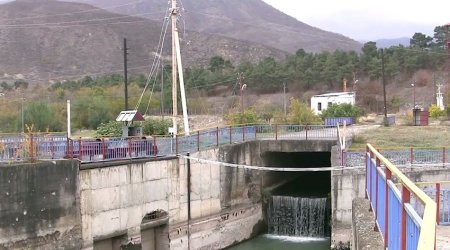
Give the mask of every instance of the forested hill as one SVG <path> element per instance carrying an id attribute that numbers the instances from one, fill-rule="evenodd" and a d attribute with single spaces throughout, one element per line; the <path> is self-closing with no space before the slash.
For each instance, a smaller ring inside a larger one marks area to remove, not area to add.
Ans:
<path id="1" fill-rule="evenodd" d="M 237 39 L 259 43 L 292 53 L 301 48 L 308 52 L 333 51 L 337 49 L 348 51 L 360 51 L 362 44 L 342 35 L 322 30 L 299 21 L 279 11 L 261 0 L 184 0 L 179 2 L 182 7 L 182 20 L 188 29 L 204 33 L 217 34 Z M 168 0 L 151 0 L 131 2 L 123 0 L 69 0 L 72 1 L 89 3 L 118 13 L 135 15 L 139 14 L 149 19 L 160 20 L 160 16 L 151 14 L 167 9 Z M 116 8 L 110 6 L 121 6 Z"/>
<path id="2" fill-rule="evenodd" d="M 49 80 L 78 79 L 86 75 L 100 75 L 105 73 L 109 74 L 122 71 L 123 56 L 123 38 L 128 38 L 129 56 L 129 68 L 131 72 L 144 73 L 148 72 L 157 47 L 161 31 L 162 21 L 157 22 L 139 17 L 131 17 L 105 11 L 86 4 L 79 3 L 61 2 L 53 0 L 19 0 L 0 5 L 0 81 L 10 82 L 14 80 L 14 75 L 19 76 L 23 75 L 28 82 L 45 82 Z M 255 62 L 265 57 L 284 58 L 286 53 L 263 45 L 241 41 L 216 35 L 185 31 L 188 36 L 182 43 L 183 63 L 187 66 L 207 64 L 211 56 L 219 55 L 235 63 L 246 61 Z M 170 31 L 165 40 L 163 57 L 170 61 Z M 160 11 L 159 15 L 162 19 L 164 12 Z"/>

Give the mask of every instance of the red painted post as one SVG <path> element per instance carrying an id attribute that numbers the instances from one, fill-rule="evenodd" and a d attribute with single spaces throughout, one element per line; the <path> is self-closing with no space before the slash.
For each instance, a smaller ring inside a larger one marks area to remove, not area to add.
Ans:
<path id="1" fill-rule="evenodd" d="M 179 146 L 178 137 L 177 135 L 175 136 L 176 142 L 176 154 L 178 155 L 179 150 Z"/>
<path id="2" fill-rule="evenodd" d="M 278 138 L 278 124 L 276 124 L 275 127 L 275 139 L 277 142 Z"/>
<path id="3" fill-rule="evenodd" d="M 34 145 L 33 139 L 34 141 L 33 136 L 33 135 L 34 134 L 30 133 L 30 156 L 32 161 L 34 161 L 34 147 L 33 143 Z"/>
<path id="4" fill-rule="evenodd" d="M 254 128 L 255 134 L 255 135 L 254 137 L 256 141 L 257 139 L 257 127 L 255 124 Z"/>
<path id="5" fill-rule="evenodd" d="M 52 159 L 56 158 L 55 157 L 55 151 L 54 140 L 52 136 L 51 138 L 51 149 Z"/>
<path id="6" fill-rule="evenodd" d="M 385 175 L 386 179 L 385 184 L 385 218 L 384 227 L 385 225 L 384 232 L 384 237 L 385 249 L 388 249 L 389 236 L 388 231 L 389 233 L 389 228 L 388 224 L 389 220 L 389 198 L 388 200 L 389 192 L 389 188 L 388 181 L 392 178 L 392 174 L 390 170 L 386 167 L 385 168 Z"/>
<path id="7" fill-rule="evenodd" d="M 411 167 L 413 164 L 414 158 L 414 154 L 412 146 L 410 149 L 410 161 Z"/>
<path id="8" fill-rule="evenodd" d="M 437 207 L 436 216 L 436 222 L 438 226 L 440 223 L 440 189 L 441 191 L 440 183 L 436 183 L 436 203 Z"/>
<path id="9" fill-rule="evenodd" d="M 200 151 L 200 134 L 198 130 L 197 133 L 197 151 Z"/>
<path id="10" fill-rule="evenodd" d="M 82 143 L 81 137 L 80 136 L 79 143 L 79 152 L 78 156 L 80 161 L 82 161 L 83 156 Z"/>
<path id="11" fill-rule="evenodd" d="M 70 140 L 69 143 L 71 158 L 72 159 L 74 159 L 74 147 L 73 142 L 74 144 L 73 140 Z"/>
<path id="12" fill-rule="evenodd" d="M 128 154 L 131 159 L 132 156 L 132 141 L 133 139 L 132 138 L 128 140 Z"/>
<path id="13" fill-rule="evenodd" d="M 443 147 L 443 165 L 445 168 L 446 158 L 446 147 Z"/>
<path id="14" fill-rule="evenodd" d="M 245 126 L 243 126 L 242 129 L 242 137 L 244 143 L 245 141 Z"/>
<path id="15" fill-rule="evenodd" d="M 219 129 L 220 128 L 216 127 L 216 143 L 218 147 L 219 145 Z"/>
<path id="16" fill-rule="evenodd" d="M 154 153 L 152 154 L 156 157 L 158 153 L 158 149 L 156 140 L 156 136 L 153 136 L 153 144 L 151 149 L 150 150 L 151 153 L 150 154 Z"/>
<path id="17" fill-rule="evenodd" d="M 232 144 L 232 128 L 230 125 L 229 130 L 230 140 L 230 144 Z"/>
<path id="18" fill-rule="evenodd" d="M 406 229 L 407 213 L 405 207 L 405 203 L 409 203 L 410 201 L 410 191 L 404 186 L 402 186 L 402 201 L 401 220 L 401 250 L 406 250 L 406 244 L 407 234 Z"/>
<path id="19" fill-rule="evenodd" d="M 375 223 L 374 227 L 374 231 L 378 232 L 379 230 L 378 225 L 377 227 L 378 210 L 378 206 L 377 208 L 378 202 L 378 189 L 379 189 L 378 185 L 378 181 L 379 177 L 378 170 L 380 167 L 380 161 L 377 157 L 376 161 L 375 176 L 376 177 L 375 180 L 375 211 L 374 215 L 375 215 L 374 221 Z"/>
<path id="20" fill-rule="evenodd" d="M 306 142 L 308 139 L 308 126 L 306 123 L 305 128 Z"/>
<path id="21" fill-rule="evenodd" d="M 101 145 L 103 160 L 107 159 L 106 158 L 106 146 L 104 138 L 102 138 L 101 141 L 102 145 Z"/>

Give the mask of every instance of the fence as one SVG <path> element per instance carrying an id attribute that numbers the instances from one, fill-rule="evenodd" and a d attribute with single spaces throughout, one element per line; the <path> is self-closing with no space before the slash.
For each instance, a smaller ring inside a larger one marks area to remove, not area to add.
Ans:
<path id="1" fill-rule="evenodd" d="M 397 148 L 393 149 L 385 148 L 378 149 L 378 152 L 382 153 L 384 157 L 388 159 L 392 163 L 397 166 L 427 165 L 440 165 L 445 166 L 450 164 L 450 148 L 445 147 L 429 148 L 418 148 L 408 147 L 406 148 Z M 345 160 L 344 165 L 349 167 L 358 166 L 363 166 L 365 161 L 365 153 L 361 150 L 349 150 L 344 153 L 345 157 L 344 158 Z"/>
<path id="2" fill-rule="evenodd" d="M 81 162 L 91 162 L 135 158 L 167 156 L 190 152 L 194 152 L 211 148 L 215 148 L 221 145 L 238 143 L 257 140 L 336 140 L 337 135 L 336 128 L 327 128 L 321 125 L 242 125 L 244 126 L 215 128 L 196 131 L 188 136 L 139 138 L 115 138 L 83 139 L 73 140 L 60 135 L 53 135 L 39 136 L 32 134 L 8 137 L 0 137 L 0 162 L 42 159 L 78 158 Z"/>
<path id="3" fill-rule="evenodd" d="M 426 182 L 416 183 L 416 185 L 422 189 L 429 197 L 435 201 L 437 206 L 436 211 L 436 223 L 439 225 L 450 225 L 450 181 L 442 181 L 440 182 Z M 414 199 L 413 206 L 419 211 L 422 207 Z"/>
<path id="4" fill-rule="evenodd" d="M 375 217 L 376 228 L 380 231 L 387 249 L 394 250 L 399 249 L 403 250 L 407 249 L 432 250 L 435 248 L 436 227 L 436 203 L 419 188 L 406 177 L 399 169 L 376 150 L 368 143 L 366 150 L 366 194 L 370 201 L 372 210 Z M 418 205 L 422 208 L 417 209 Z"/>

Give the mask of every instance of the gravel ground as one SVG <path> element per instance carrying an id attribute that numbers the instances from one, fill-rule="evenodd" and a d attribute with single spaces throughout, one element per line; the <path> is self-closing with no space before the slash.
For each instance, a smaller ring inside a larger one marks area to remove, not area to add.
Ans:
<path id="1" fill-rule="evenodd" d="M 436 249 L 443 250 L 450 250 L 450 226 L 438 226 L 437 229 L 436 244 Z"/>

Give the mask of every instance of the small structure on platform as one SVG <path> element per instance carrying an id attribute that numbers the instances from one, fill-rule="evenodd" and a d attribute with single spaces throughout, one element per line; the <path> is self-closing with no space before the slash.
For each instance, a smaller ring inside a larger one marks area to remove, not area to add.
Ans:
<path id="1" fill-rule="evenodd" d="M 122 131 L 122 137 L 142 137 L 143 135 L 143 130 L 142 126 L 133 126 L 133 122 L 136 121 L 145 121 L 145 120 L 142 114 L 141 114 L 136 110 L 130 110 L 126 111 L 121 111 L 116 120 L 123 123 Z"/>
<path id="2" fill-rule="evenodd" d="M 316 95 L 311 98 L 311 108 L 316 115 L 321 114 L 323 110 L 325 110 L 330 106 L 333 104 L 342 104 L 346 103 L 348 104 L 355 105 L 355 92 L 339 92 L 335 93 L 331 93 Z"/>
<path id="3" fill-rule="evenodd" d="M 416 126 L 428 126 L 429 124 L 429 111 L 426 109 L 417 107 L 413 109 L 413 125 Z"/>

